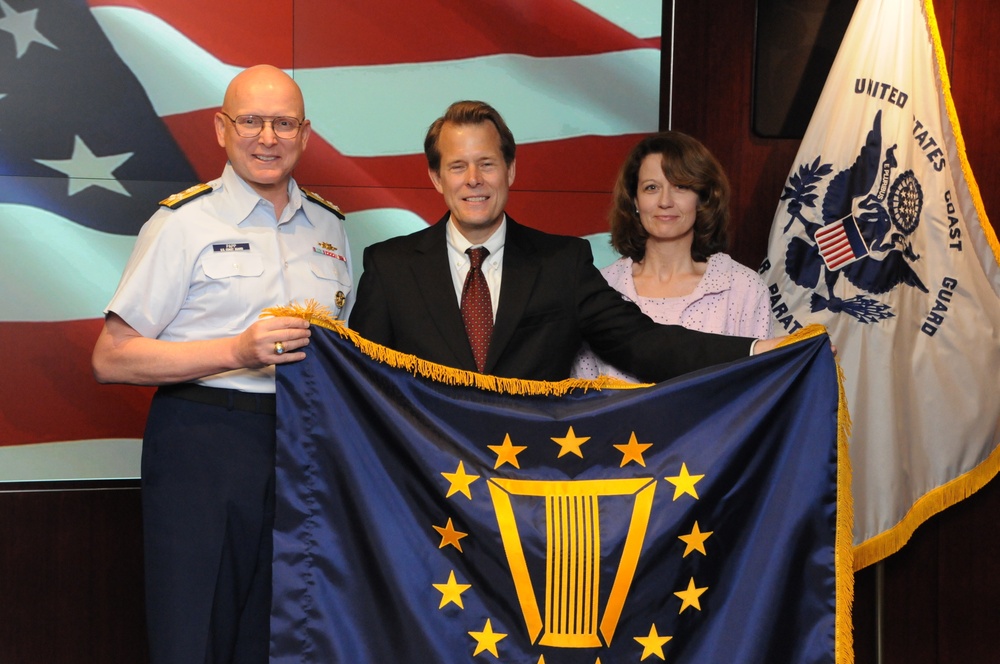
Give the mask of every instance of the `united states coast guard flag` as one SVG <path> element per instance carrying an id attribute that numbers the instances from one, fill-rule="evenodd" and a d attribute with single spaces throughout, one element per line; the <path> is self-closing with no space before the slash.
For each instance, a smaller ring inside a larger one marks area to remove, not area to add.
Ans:
<path id="1" fill-rule="evenodd" d="M 770 290 L 773 315 L 787 333 L 814 322 L 826 327 L 837 349 L 853 424 L 850 446 L 854 480 L 856 567 L 872 564 L 899 549 L 922 521 L 980 488 L 998 472 L 1000 432 L 1000 249 L 986 215 L 964 151 L 931 0 L 860 0 L 791 171 L 775 215 L 763 272 Z"/>
<path id="2" fill-rule="evenodd" d="M 849 471 L 846 448 L 836 366 L 826 336 L 815 336 L 780 350 L 669 383 L 632 390 L 568 390 L 576 382 L 546 383 L 490 378 L 433 365 L 366 342 L 347 330 L 314 325 L 307 360 L 278 368 L 278 476 L 271 661 L 292 663 L 467 662 L 620 664 L 630 662 L 849 663 L 852 659 L 850 604 L 852 589 Z"/>

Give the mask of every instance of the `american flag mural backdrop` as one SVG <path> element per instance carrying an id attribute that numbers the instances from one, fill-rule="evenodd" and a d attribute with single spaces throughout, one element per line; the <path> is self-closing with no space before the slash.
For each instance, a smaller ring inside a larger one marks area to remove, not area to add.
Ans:
<path id="1" fill-rule="evenodd" d="M 139 441 L 152 389 L 96 385 L 90 372 L 90 353 L 102 323 L 102 311 L 113 292 L 139 228 L 165 196 L 219 175 L 226 159 L 213 134 L 212 117 L 232 76 L 246 66 L 265 61 L 288 70 L 302 87 L 315 132 L 295 178 L 340 206 L 346 213 L 357 267 L 363 247 L 390 236 L 411 232 L 439 218 L 446 208 L 427 178 L 421 143 L 427 126 L 456 99 L 483 99 L 501 110 L 518 140 L 518 174 L 508 211 L 519 220 L 543 230 L 592 237 L 599 264 L 612 260 L 603 235 L 610 188 L 619 163 L 638 136 L 658 128 L 661 6 L 660 0 L 480 0 L 473 4 L 456 0 L 294 0 L 263 2 L 0 0 L 0 266 L 5 284 L 0 302 L 0 347 L 5 351 L 0 396 L 0 481 L 134 476 L 138 470 Z"/>

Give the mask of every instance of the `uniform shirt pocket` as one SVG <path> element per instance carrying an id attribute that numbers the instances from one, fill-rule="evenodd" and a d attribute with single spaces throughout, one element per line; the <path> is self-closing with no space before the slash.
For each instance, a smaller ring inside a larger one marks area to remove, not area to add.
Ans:
<path id="1" fill-rule="evenodd" d="M 246 252 L 220 252 L 203 257 L 202 266 L 206 276 L 212 279 L 224 279 L 236 277 L 257 277 L 263 274 L 264 266 L 262 257 L 258 254 Z"/>
<path id="2" fill-rule="evenodd" d="M 313 260 L 310 261 L 310 267 L 314 275 L 320 279 L 336 281 L 341 285 L 341 289 L 345 291 L 349 291 L 351 286 L 351 281 L 345 264 L 337 260 L 326 258 L 327 259 Z"/>
<path id="3" fill-rule="evenodd" d="M 310 268 L 314 276 L 324 284 L 323 289 L 325 293 L 320 299 L 321 303 L 332 308 L 334 315 L 341 315 L 350 300 L 350 295 L 353 285 L 346 263 L 326 257 L 310 260 Z"/>

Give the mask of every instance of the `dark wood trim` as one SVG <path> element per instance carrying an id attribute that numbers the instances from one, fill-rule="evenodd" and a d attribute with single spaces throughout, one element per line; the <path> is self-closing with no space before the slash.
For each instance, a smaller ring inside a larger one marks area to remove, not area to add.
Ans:
<path id="1" fill-rule="evenodd" d="M 16 664 L 143 662 L 147 660 L 144 614 L 140 490 L 136 481 L 113 482 L 27 483 L 0 486 L 0 586 L 0 662 Z"/>

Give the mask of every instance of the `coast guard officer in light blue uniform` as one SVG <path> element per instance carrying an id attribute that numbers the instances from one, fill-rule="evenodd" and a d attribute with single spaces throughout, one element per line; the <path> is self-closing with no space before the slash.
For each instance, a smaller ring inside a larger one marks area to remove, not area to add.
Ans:
<path id="1" fill-rule="evenodd" d="M 214 122 L 219 143 L 229 160 L 220 178 L 167 199 L 142 229 L 117 290 L 105 312 L 105 323 L 92 357 L 97 381 L 161 386 L 154 397 L 144 435 L 142 477 L 147 613 L 152 664 L 263 663 L 268 661 L 275 461 L 275 365 L 304 359 L 310 333 L 307 321 L 290 317 L 258 318 L 263 308 L 314 299 L 344 319 L 352 297 L 348 244 L 340 211 L 320 197 L 300 189 L 290 175 L 305 149 L 311 131 L 299 86 L 281 70 L 263 64 L 243 71 L 232 80 Z"/>

